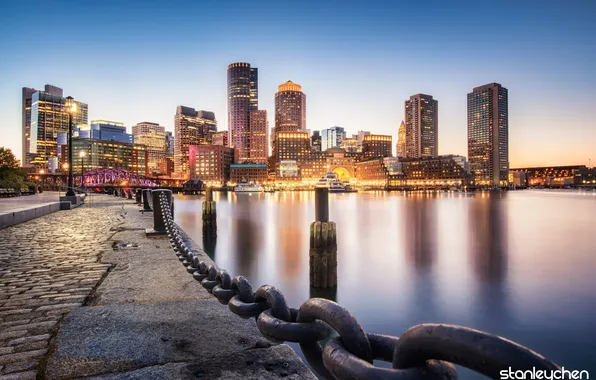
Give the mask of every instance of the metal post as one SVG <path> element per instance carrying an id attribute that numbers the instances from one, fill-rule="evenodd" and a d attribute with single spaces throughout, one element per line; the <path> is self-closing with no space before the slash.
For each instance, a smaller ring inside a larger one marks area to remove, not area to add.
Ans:
<path id="1" fill-rule="evenodd" d="M 315 221 L 324 222 L 329 222 L 328 192 L 328 188 L 315 188 Z"/>
<path id="2" fill-rule="evenodd" d="M 143 208 L 141 211 L 149 212 L 154 210 L 151 209 L 151 207 L 150 199 L 152 189 L 143 189 L 142 193 L 143 197 Z"/>
<path id="3" fill-rule="evenodd" d="M 167 189 L 156 189 L 151 192 L 153 209 L 154 225 L 153 229 L 147 229 L 146 232 L 147 235 L 167 235 L 164 220 L 164 212 L 172 212 L 173 216 L 172 208 L 173 200 L 172 191 Z M 161 196 L 162 194 L 166 196 L 171 209 L 162 211 L 161 204 Z"/>
<path id="4" fill-rule="evenodd" d="M 73 171 L 72 148 L 72 135 L 73 131 L 72 118 L 72 113 L 70 109 L 68 111 L 68 127 L 69 125 L 68 134 L 68 162 L 69 166 L 68 181 L 68 190 L 65 196 L 75 196 L 75 193 L 73 189 Z M 71 107 L 72 97 L 68 97 L 67 100 L 67 107 Z M 70 98 L 70 102 L 68 99 Z"/>

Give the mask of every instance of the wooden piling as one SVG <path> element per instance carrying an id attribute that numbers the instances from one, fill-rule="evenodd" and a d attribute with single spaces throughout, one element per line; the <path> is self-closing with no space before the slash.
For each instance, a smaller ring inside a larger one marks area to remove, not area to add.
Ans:
<path id="1" fill-rule="evenodd" d="M 328 188 L 315 188 L 315 216 L 316 220 L 310 226 L 309 276 L 310 282 L 310 286 L 314 288 L 329 288 L 337 286 L 337 241 L 336 224 L 329 221 L 328 196 Z"/>
<path id="2" fill-rule="evenodd" d="M 207 188 L 205 192 L 205 201 L 203 201 L 202 206 L 203 233 L 203 237 L 212 239 L 217 236 L 216 209 L 216 204 L 213 200 L 212 188 Z"/>

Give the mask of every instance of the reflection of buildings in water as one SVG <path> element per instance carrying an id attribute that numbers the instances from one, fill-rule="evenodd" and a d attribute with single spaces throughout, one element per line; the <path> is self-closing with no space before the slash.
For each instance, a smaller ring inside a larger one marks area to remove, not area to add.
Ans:
<path id="1" fill-rule="evenodd" d="M 258 223 L 252 219 L 252 207 L 248 199 L 238 199 L 231 211 L 232 221 L 231 238 L 235 244 L 233 256 L 236 268 L 234 272 L 243 275 L 249 279 L 256 278 L 257 261 L 259 244 L 262 234 Z"/>
<path id="2" fill-rule="evenodd" d="M 507 193 L 491 193 L 489 194 L 477 194 L 475 198 L 471 199 L 469 223 L 470 248 L 469 252 L 471 256 L 470 261 L 478 280 L 475 300 L 472 304 L 472 317 L 487 324 L 479 327 L 490 331 L 493 326 L 502 326 L 504 321 L 511 319 L 507 301 L 507 292 L 504 283 L 507 271 L 507 255 L 506 216 L 503 209 L 506 205 L 503 198 Z"/>
<path id="3" fill-rule="evenodd" d="M 436 318 L 437 311 L 436 307 L 435 280 L 432 270 L 437 254 L 437 240 L 436 213 L 434 195 L 421 193 L 409 193 L 404 204 L 404 210 L 406 257 L 409 263 L 413 264 L 415 271 L 411 271 L 412 279 L 411 307 L 410 312 L 415 323 L 427 322 Z"/>
<path id="4" fill-rule="evenodd" d="M 216 230 L 216 227 L 203 225 L 202 232 L 203 250 L 215 263 L 216 259 L 216 250 L 217 236 L 211 232 L 206 229 L 212 228 Z"/>
<path id="5" fill-rule="evenodd" d="M 470 225 L 470 231 L 471 260 L 473 264 L 473 269 L 480 280 L 493 283 L 500 283 L 504 278 L 506 271 L 506 251 L 507 239 L 505 235 L 505 228 L 504 224 L 506 220 L 502 208 L 506 206 L 502 199 L 507 193 L 491 193 L 489 194 L 478 194 L 477 197 L 471 200 L 469 221 Z"/>
<path id="6" fill-rule="evenodd" d="M 430 270 L 433 266 L 436 255 L 437 245 L 436 236 L 437 232 L 436 227 L 436 211 L 433 204 L 434 200 L 430 199 L 427 195 L 418 193 L 409 194 L 404 205 L 405 239 L 407 259 L 418 269 Z"/>

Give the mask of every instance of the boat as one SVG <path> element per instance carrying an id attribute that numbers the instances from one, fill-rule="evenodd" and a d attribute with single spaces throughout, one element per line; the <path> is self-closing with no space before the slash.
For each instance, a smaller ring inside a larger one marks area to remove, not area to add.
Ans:
<path id="1" fill-rule="evenodd" d="M 351 187 L 351 185 L 347 184 L 345 186 L 345 192 L 348 193 L 354 193 L 358 192 L 358 190 L 354 188 Z"/>
<path id="2" fill-rule="evenodd" d="M 264 192 L 264 188 L 260 184 L 253 182 L 249 182 L 245 179 L 242 179 L 234 188 L 235 193 L 236 192 L 246 192 L 250 193 L 255 192 Z"/>
<path id="3" fill-rule="evenodd" d="M 336 174 L 332 172 L 328 172 L 325 176 L 320 179 L 314 187 L 321 188 L 328 188 L 330 193 L 335 193 L 346 192 L 346 187 Z"/>

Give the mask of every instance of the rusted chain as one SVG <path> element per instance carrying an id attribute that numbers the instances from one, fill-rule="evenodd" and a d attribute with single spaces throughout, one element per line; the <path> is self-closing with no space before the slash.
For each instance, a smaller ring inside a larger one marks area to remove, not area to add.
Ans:
<path id="1" fill-rule="evenodd" d="M 255 292 L 246 278 L 242 276 L 233 277 L 224 270 L 200 260 L 187 245 L 173 219 L 172 210 L 166 196 L 160 193 L 159 210 L 162 214 L 169 240 L 176 255 L 196 280 L 234 313 L 243 318 L 256 317 L 257 327 L 263 336 L 275 342 L 294 342 L 299 343 L 304 356 L 311 366 L 320 376 L 330 379 L 393 379 L 414 380 L 427 379 L 446 380 L 457 379 L 457 374 L 453 364 L 458 364 L 490 377 L 499 378 L 499 371 L 510 367 L 514 370 L 532 370 L 532 368 L 550 370 L 561 369 L 558 365 L 529 349 L 509 340 L 480 331 L 454 325 L 424 324 L 415 326 L 407 330 L 401 338 L 376 334 L 367 334 L 353 316 L 337 303 L 325 299 L 313 298 L 308 300 L 297 310 L 288 306 L 282 293 L 273 286 L 263 285 Z M 384 368 L 373 365 L 373 359 L 392 363 L 393 368 Z M 332 337 L 333 331 L 337 332 L 337 337 Z"/>

